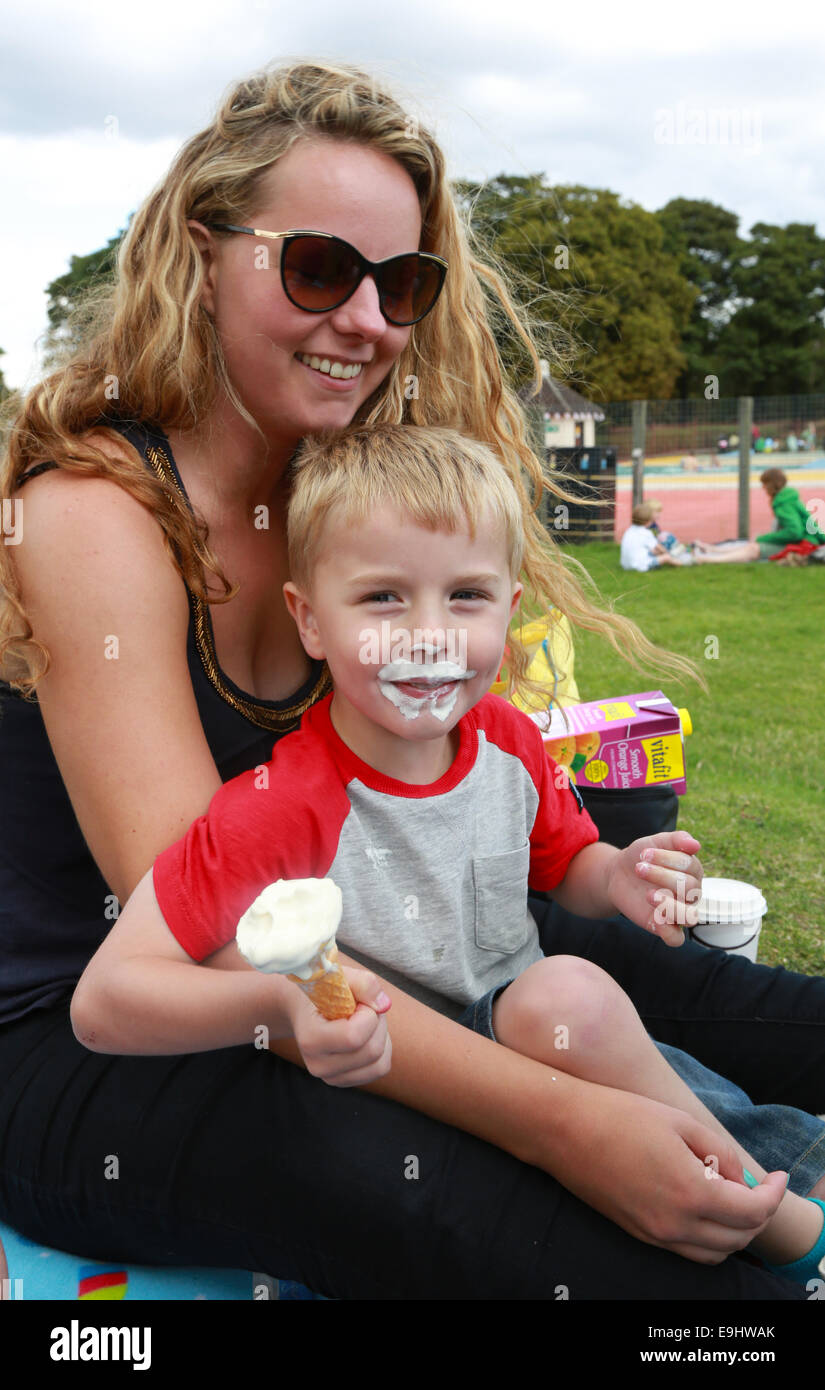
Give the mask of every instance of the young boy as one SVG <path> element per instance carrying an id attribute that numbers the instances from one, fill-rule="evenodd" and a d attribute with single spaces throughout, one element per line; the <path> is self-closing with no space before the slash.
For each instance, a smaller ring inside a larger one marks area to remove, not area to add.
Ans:
<path id="1" fill-rule="evenodd" d="M 685 547 L 676 554 L 657 533 L 656 517 L 661 510 L 661 504 L 653 502 L 642 502 L 632 509 L 632 525 L 622 535 L 620 554 L 621 568 L 643 572 L 665 565 L 681 565 L 691 563 L 692 559 Z"/>
<path id="2" fill-rule="evenodd" d="M 649 504 L 652 514 L 649 529 L 654 536 L 658 545 L 662 546 L 672 558 L 684 565 L 689 565 L 693 563 L 693 557 L 688 547 L 677 540 L 673 533 L 663 529 L 658 522 L 663 509 L 662 503 L 656 499 L 651 499 Z"/>
<path id="3" fill-rule="evenodd" d="M 337 938 L 348 955 L 445 1013 L 548 1066 L 673 1105 L 730 1138 L 659 1053 L 626 995 L 604 971 L 580 957 L 544 957 L 527 903 L 528 882 L 582 916 L 609 917 L 618 911 L 675 946 L 701 880 L 697 841 L 684 831 L 648 837 L 621 851 L 602 843 L 573 786 L 545 753 L 536 723 L 489 690 L 499 670 L 509 623 L 521 596 L 523 506 L 504 468 L 487 447 L 445 429 L 371 425 L 306 446 L 296 466 L 288 522 L 291 579 L 283 590 L 307 653 L 328 661 L 335 691 L 306 711 L 298 731 L 277 742 L 271 761 L 225 784 L 182 840 L 161 855 L 128 903 L 111 935 L 129 943 L 125 961 L 104 942 L 79 983 L 71 1010 L 77 1037 L 101 1051 L 164 1050 L 162 990 L 186 992 L 178 956 L 169 955 L 169 931 L 190 958 L 200 962 L 233 942 L 238 920 L 267 884 L 280 878 L 332 877 L 341 888 L 345 907 Z M 389 1043 L 365 1060 L 360 1007 L 350 1020 L 323 1021 L 295 985 L 279 980 L 282 1036 L 292 1034 L 310 1071 L 333 1085 L 366 1085 L 389 1070 Z M 794 1276 L 812 1277 L 825 1250 L 821 1204 L 788 1193 L 753 1248 Z M 136 1044 L 129 1015 L 141 1015 L 149 995 L 158 1000 L 157 1034 Z M 114 970 L 118 971 L 116 1020 L 106 1005 Z M 735 1151 L 762 1178 L 765 1172 L 738 1145 Z M 389 998 L 377 995 L 375 1014 L 389 1008 Z M 162 977 L 157 956 L 169 957 Z"/>

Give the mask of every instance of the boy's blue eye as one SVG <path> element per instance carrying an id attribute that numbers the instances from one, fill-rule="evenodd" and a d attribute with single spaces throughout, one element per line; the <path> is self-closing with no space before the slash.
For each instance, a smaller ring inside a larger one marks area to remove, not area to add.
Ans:
<path id="1" fill-rule="evenodd" d="M 385 599 L 393 601 L 398 601 L 398 595 L 393 591 L 378 591 L 364 596 L 363 602 L 378 602 Z M 489 596 L 481 591 L 467 589 L 454 591 L 451 597 L 454 599 L 458 598 L 465 599 L 483 599 Z"/>

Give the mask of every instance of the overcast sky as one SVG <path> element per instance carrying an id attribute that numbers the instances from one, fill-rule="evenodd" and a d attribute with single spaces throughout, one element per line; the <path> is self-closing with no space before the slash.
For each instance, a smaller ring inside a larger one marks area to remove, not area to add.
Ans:
<path id="1" fill-rule="evenodd" d="M 753 0 L 625 1 L 467 0 L 146 0 L 128 5 L 112 0 L 30 0 L 3 13 L 0 64 L 0 146 L 5 211 L 0 223 L 0 364 L 9 385 L 24 387 L 38 376 L 36 341 L 46 327 L 46 285 L 67 269 L 69 256 L 94 251 L 124 226 L 129 214 L 160 178 L 181 142 L 205 125 L 227 84 L 273 59 L 322 56 L 360 63 L 386 77 L 398 95 L 427 118 L 447 151 L 451 176 L 479 179 L 501 173 L 544 173 L 549 182 L 607 188 L 652 210 L 676 196 L 708 198 L 739 214 L 743 232 L 758 221 L 814 223 L 825 233 L 825 9 L 819 0 Z"/>

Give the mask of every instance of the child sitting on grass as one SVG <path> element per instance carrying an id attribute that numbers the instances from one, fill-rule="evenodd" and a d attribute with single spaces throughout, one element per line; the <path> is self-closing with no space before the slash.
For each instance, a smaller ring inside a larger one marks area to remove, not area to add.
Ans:
<path id="1" fill-rule="evenodd" d="M 812 551 L 825 543 L 825 533 L 819 528 L 816 516 L 808 511 L 797 490 L 789 486 L 786 474 L 780 468 L 768 468 L 760 476 L 760 482 L 771 503 L 775 518 L 774 531 L 757 536 L 754 541 L 746 540 L 719 543 L 714 545 L 699 540 L 694 543 L 695 563 L 738 563 L 777 558 L 789 546 L 807 541 Z M 807 563 L 807 558 L 799 555 L 795 562 L 801 564 Z"/>
<path id="2" fill-rule="evenodd" d="M 190 1010 L 195 1049 L 208 1005 L 187 991 L 181 963 L 200 962 L 233 943 L 238 919 L 273 880 L 331 876 L 342 889 L 344 910 L 337 939 L 357 961 L 473 1029 L 556 1070 L 651 1098 L 685 1112 L 684 1138 L 696 1156 L 696 1182 L 713 1175 L 715 1149 L 723 1152 L 720 1175 L 742 1184 L 741 1162 L 763 1179 L 765 1174 L 684 1084 L 649 1038 L 629 998 L 603 970 L 578 956 L 544 957 L 527 903 L 528 883 L 582 916 L 608 917 L 618 912 L 677 946 L 701 881 L 697 841 L 684 831 L 647 836 L 622 851 L 602 842 L 566 772 L 547 757 L 535 721 L 489 690 L 499 669 L 509 624 L 521 598 L 523 502 L 492 450 L 447 429 L 371 425 L 305 443 L 294 468 L 288 522 L 291 579 L 283 590 L 307 653 L 328 662 L 335 690 L 308 710 L 298 731 L 278 741 L 271 761 L 225 784 L 183 838 L 157 858 L 83 975 L 71 1005 L 76 1035 L 99 1052 L 167 1050 L 167 1010 Z M 277 1037 L 293 1036 L 309 1071 L 333 1086 L 364 1086 L 389 1071 L 391 1051 L 384 1016 L 391 1002 L 373 977 L 347 970 L 360 1005 L 349 1020 L 324 1021 L 297 987 L 279 976 L 265 977 L 273 998 L 266 1027 Z M 791 1278 L 811 1278 L 825 1252 L 822 1203 L 787 1192 L 752 1247 Z M 749 1226 L 749 1192 L 741 1185 L 741 1225 Z"/>
<path id="3" fill-rule="evenodd" d="M 656 499 L 650 499 L 649 506 L 652 512 L 652 516 L 649 527 L 658 544 L 664 548 L 672 559 L 676 559 L 683 563 L 692 563 L 692 557 L 689 547 L 678 541 L 674 534 L 662 528 L 658 522 L 663 509 L 662 503 Z"/>
<path id="4" fill-rule="evenodd" d="M 634 507 L 632 513 L 632 523 L 622 536 L 620 552 L 620 564 L 623 569 L 645 572 L 665 565 L 682 565 L 692 563 L 692 558 L 686 547 L 676 547 L 675 538 L 666 533 L 659 537 L 656 518 L 661 510 L 661 503 L 646 501 Z M 670 537 L 671 545 L 666 544 L 665 536 Z"/>

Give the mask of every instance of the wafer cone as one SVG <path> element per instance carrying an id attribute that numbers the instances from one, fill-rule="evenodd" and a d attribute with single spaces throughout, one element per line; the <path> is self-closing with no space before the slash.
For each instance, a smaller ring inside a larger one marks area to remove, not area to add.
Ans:
<path id="1" fill-rule="evenodd" d="M 298 985 L 325 1018 L 334 1019 L 349 1017 L 356 1009 L 356 1002 L 341 967 L 335 963 L 333 970 L 325 969 L 324 962 L 337 962 L 338 948 L 334 943 L 330 946 L 323 946 L 307 963 L 307 968 L 313 973 L 306 979 L 291 973 L 286 976 Z"/>

